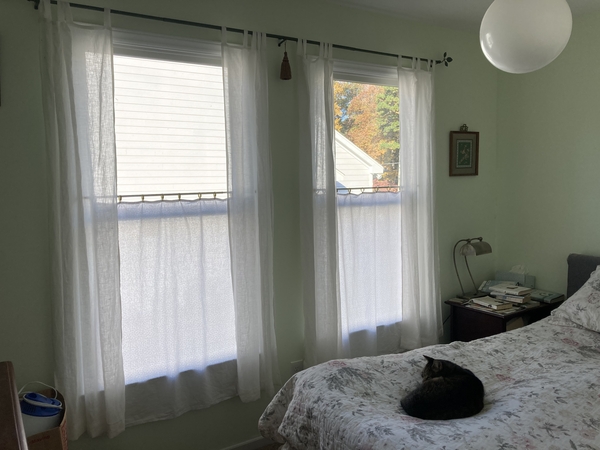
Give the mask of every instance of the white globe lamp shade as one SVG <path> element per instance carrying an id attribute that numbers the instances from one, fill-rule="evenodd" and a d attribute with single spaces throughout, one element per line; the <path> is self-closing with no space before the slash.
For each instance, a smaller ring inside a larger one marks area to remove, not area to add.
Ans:
<path id="1" fill-rule="evenodd" d="M 497 68 L 506 72 L 519 74 L 531 72 L 540 69 L 554 60 L 563 51 L 570 37 L 572 26 L 572 17 L 570 8 L 565 0 L 495 0 L 488 9 L 482 21 L 480 31 L 480 42 L 483 52 L 488 60 Z"/>

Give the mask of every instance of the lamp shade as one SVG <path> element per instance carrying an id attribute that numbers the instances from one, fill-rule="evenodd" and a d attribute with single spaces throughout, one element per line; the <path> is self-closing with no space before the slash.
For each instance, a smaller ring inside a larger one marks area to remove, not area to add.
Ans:
<path id="1" fill-rule="evenodd" d="M 490 244 L 484 241 L 471 241 L 462 246 L 459 251 L 460 255 L 465 256 L 476 256 L 484 254 L 488 254 L 492 252 Z"/>
<path id="2" fill-rule="evenodd" d="M 540 69 L 554 60 L 563 51 L 570 37 L 572 28 L 572 15 L 566 0 L 495 0 L 488 9 L 482 21 L 480 31 L 480 42 L 483 52 L 488 60 L 497 68 L 509 73 L 527 73 Z"/>

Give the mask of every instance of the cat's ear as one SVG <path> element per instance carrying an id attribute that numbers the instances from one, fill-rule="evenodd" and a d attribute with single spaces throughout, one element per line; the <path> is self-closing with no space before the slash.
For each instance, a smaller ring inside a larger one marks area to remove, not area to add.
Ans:
<path id="1" fill-rule="evenodd" d="M 425 359 L 426 359 L 428 363 L 432 363 L 434 360 L 434 359 L 428 356 L 424 355 L 423 355 Z"/>
<path id="2" fill-rule="evenodd" d="M 433 363 L 432 368 L 434 372 L 438 372 L 442 370 L 443 366 L 443 364 L 441 360 L 435 360 Z"/>

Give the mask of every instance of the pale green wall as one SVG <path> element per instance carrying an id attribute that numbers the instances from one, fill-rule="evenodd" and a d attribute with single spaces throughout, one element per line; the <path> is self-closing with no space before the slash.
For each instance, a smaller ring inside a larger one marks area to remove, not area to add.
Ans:
<path id="1" fill-rule="evenodd" d="M 480 257 L 473 264 L 476 277 L 480 281 L 493 273 L 497 245 L 494 209 L 497 201 L 496 180 L 497 71 L 488 64 L 480 52 L 476 33 L 466 33 L 421 25 L 378 14 L 335 6 L 320 0 L 256 0 L 168 1 L 115 0 L 102 3 L 120 9 L 325 41 L 388 52 L 439 58 L 445 50 L 455 59 L 450 68 L 438 67 L 436 75 L 436 137 L 437 217 L 439 234 L 442 298 L 452 297 L 459 290 L 452 267 L 451 248 L 458 239 L 482 235 L 493 245 L 495 254 Z M 32 380 L 52 381 L 53 365 L 51 335 L 51 299 L 49 292 L 48 240 L 44 145 L 38 64 L 37 13 L 26 0 L 0 0 L 0 80 L 2 92 L 0 121 L 0 360 L 13 360 L 19 384 Z M 275 314 L 280 366 L 284 379 L 290 375 L 289 363 L 303 357 L 302 310 L 300 292 L 298 175 L 296 80 L 285 82 L 277 79 L 282 52 L 271 39 L 270 117 L 275 216 Z M 257 437 L 256 422 L 268 399 L 250 404 L 231 400 L 206 410 L 188 413 L 176 419 L 133 427 L 114 439 L 82 439 L 70 444 L 71 449 L 184 449 L 188 448 L 217 449 Z M 481 133 L 479 177 L 448 177 L 448 132 L 458 128 L 463 122 Z M 219 39 L 218 33 L 112 16 L 115 27 L 148 29 L 161 32 Z M 358 53 L 346 53 L 348 58 L 367 58 Z M 290 44 L 287 52 L 294 54 L 295 46 Z M 85 13 L 95 21 L 99 14 Z"/>
<path id="2" fill-rule="evenodd" d="M 537 285 L 545 289 L 566 292 L 566 259 L 569 253 L 600 254 L 600 114 L 600 61 L 596 56 L 600 39 L 600 15 L 596 14 L 574 20 L 572 36 L 565 50 L 554 62 L 539 71 L 522 75 L 501 74 L 499 78 L 498 149 L 498 268 L 507 269 L 516 264 L 524 264 L 532 275 L 537 276 Z"/>
<path id="3" fill-rule="evenodd" d="M 1 95 L 0 118 L 0 360 L 13 360 L 20 381 L 51 380 L 53 370 L 51 304 L 48 288 L 50 274 L 48 240 L 43 121 L 41 106 L 41 90 L 39 78 L 37 24 L 31 5 L 24 1 L 0 0 L 0 83 Z"/>

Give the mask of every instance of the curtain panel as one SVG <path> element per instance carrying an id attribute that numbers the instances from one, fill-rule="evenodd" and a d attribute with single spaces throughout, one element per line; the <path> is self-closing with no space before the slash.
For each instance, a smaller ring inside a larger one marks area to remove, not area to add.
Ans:
<path id="1" fill-rule="evenodd" d="M 251 38 L 245 30 L 242 46 L 227 44 L 225 28 L 223 30 L 222 54 L 223 58 L 223 77 L 225 101 L 225 122 L 227 146 L 228 217 L 237 347 L 238 391 L 242 401 L 252 401 L 260 398 L 261 389 L 274 395 L 275 384 L 280 384 L 274 326 L 273 307 L 273 210 L 268 118 L 268 74 L 266 33 L 253 32 Z"/>
<path id="2" fill-rule="evenodd" d="M 413 349 L 438 343 L 443 331 L 441 315 L 439 280 L 439 264 L 435 210 L 434 187 L 435 182 L 434 149 L 433 133 L 434 127 L 434 92 L 433 79 L 435 62 L 427 61 L 427 70 L 421 70 L 419 60 L 415 58 L 410 68 L 403 68 L 400 59 L 398 68 L 400 107 L 400 181 L 402 197 L 401 241 L 402 249 L 402 311 L 401 346 L 406 349 Z"/>
<path id="3" fill-rule="evenodd" d="M 123 310 L 123 349 L 126 389 L 126 426 L 176 417 L 190 410 L 205 408 L 237 395 L 236 342 L 235 317 L 229 253 L 227 206 L 226 199 L 208 199 L 164 201 L 124 202 L 118 204 Z"/>
<path id="4" fill-rule="evenodd" d="M 398 351 L 402 321 L 401 234 L 401 194 L 397 192 L 379 192 L 377 193 L 347 194 L 340 193 L 337 197 L 340 280 L 342 303 L 342 335 L 348 342 L 351 357 L 393 353 Z"/>
<path id="5" fill-rule="evenodd" d="M 300 113 L 299 122 L 300 186 L 300 226 L 302 245 L 302 276 L 305 323 L 305 362 L 309 366 L 350 354 L 343 348 L 341 324 L 341 305 L 339 284 L 334 142 L 333 73 L 332 45 L 320 43 L 319 57 L 308 54 L 307 50 L 308 42 L 299 39 L 297 50 L 297 67 L 299 72 L 298 95 Z"/>
<path id="6" fill-rule="evenodd" d="M 108 11 L 105 11 L 105 26 L 82 26 L 73 23 L 68 3 L 58 2 L 56 21 L 52 17 L 49 0 L 42 0 L 40 7 L 41 23 L 40 62 L 49 173 L 52 274 L 54 306 L 54 338 L 56 387 L 63 392 L 68 403 L 67 415 L 68 433 L 73 440 L 86 431 L 93 437 L 104 433 L 113 436 L 124 430 L 125 391 L 121 344 L 121 310 L 119 284 L 119 263 L 116 184 L 111 30 Z"/>

